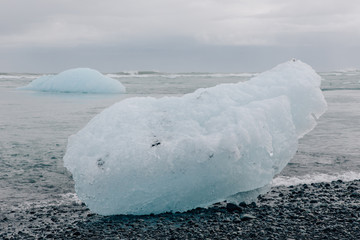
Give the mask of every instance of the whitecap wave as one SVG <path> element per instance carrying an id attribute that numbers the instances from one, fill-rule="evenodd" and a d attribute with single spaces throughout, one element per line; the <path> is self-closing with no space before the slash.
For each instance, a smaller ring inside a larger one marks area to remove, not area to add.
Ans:
<path id="1" fill-rule="evenodd" d="M 349 172 L 333 174 L 329 174 L 319 173 L 309 174 L 301 176 L 279 176 L 273 179 L 271 183 L 272 186 L 287 186 L 303 184 L 307 184 L 323 182 L 330 182 L 338 180 L 346 181 L 346 182 L 355 180 L 360 179 L 360 172 L 353 172 L 351 171 Z"/>

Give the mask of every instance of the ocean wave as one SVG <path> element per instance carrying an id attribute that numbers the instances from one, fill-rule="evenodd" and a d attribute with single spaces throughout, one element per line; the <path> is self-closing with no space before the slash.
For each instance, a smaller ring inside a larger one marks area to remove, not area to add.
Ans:
<path id="1" fill-rule="evenodd" d="M 52 198 L 48 198 L 48 196 L 44 194 L 40 194 L 35 196 L 30 197 L 29 199 L 18 203 L 11 202 L 9 203 L 0 202 L 0 208 L 6 209 L 10 209 L 14 211 L 18 211 L 37 208 L 41 208 L 45 206 L 50 207 L 50 206 L 75 205 L 80 205 L 82 202 L 75 193 L 68 192 L 70 193 L 65 193 L 57 195 L 57 196 Z"/>
<path id="2" fill-rule="evenodd" d="M 301 176 L 279 176 L 273 179 L 271 183 L 272 186 L 286 186 L 303 184 L 307 184 L 323 182 L 330 182 L 338 180 L 347 181 L 352 181 L 358 179 L 360 179 L 360 172 L 356 172 L 350 171 L 350 172 L 331 174 L 317 173 L 319 174 L 309 174 Z"/>
<path id="3" fill-rule="evenodd" d="M 325 77 L 329 77 L 346 76 L 359 76 L 360 74 L 360 70 L 358 69 L 351 69 L 347 70 L 339 70 L 327 72 L 322 72 L 318 74 L 322 76 Z"/>
<path id="4" fill-rule="evenodd" d="M 349 88 L 343 87 L 336 87 L 332 88 L 321 88 L 322 91 L 337 91 L 352 90 L 360 90 L 360 87 L 347 87 Z"/>
<path id="5" fill-rule="evenodd" d="M 5 73 L 0 73 L 0 79 L 22 79 L 26 78 L 29 79 L 33 79 L 38 77 L 42 75 L 43 74 L 19 74 L 21 75 L 17 74 Z"/>
<path id="6" fill-rule="evenodd" d="M 344 68 L 346 69 L 341 69 L 334 72 L 347 73 L 354 73 L 355 72 L 360 73 L 360 69 L 354 68 Z"/>

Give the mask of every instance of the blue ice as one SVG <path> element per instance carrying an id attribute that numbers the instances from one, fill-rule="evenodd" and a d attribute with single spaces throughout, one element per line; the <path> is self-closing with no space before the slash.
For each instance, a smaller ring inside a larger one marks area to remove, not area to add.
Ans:
<path id="1" fill-rule="evenodd" d="M 77 196 L 88 205 L 91 211 L 104 215 L 125 214 L 146 214 L 170 211 L 183 211 L 227 199 L 237 193 L 261 188 L 269 184 L 275 175 L 283 169 L 295 154 L 298 147 L 298 140 L 315 127 L 317 119 L 325 112 L 327 105 L 320 88 L 321 78 L 310 66 L 298 60 L 286 62 L 247 81 L 234 84 L 222 84 L 211 88 L 201 89 L 181 97 L 165 97 L 158 99 L 150 97 L 129 98 L 114 104 L 95 117 L 81 130 L 69 138 L 64 164 L 73 175 Z"/>
<path id="2" fill-rule="evenodd" d="M 118 81 L 109 77 L 105 76 L 96 70 L 88 68 L 76 68 L 64 71 L 56 75 L 48 75 L 40 77 L 34 80 L 26 86 L 25 86 L 20 89 L 41 91 L 50 92 L 57 92 L 80 93 L 125 93 L 125 87 Z"/>

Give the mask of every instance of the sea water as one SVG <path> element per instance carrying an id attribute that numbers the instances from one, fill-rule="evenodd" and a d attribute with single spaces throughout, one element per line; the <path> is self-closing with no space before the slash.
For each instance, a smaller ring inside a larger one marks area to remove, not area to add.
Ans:
<path id="1" fill-rule="evenodd" d="M 248 80 L 258 73 L 179 73 L 141 72 L 123 72 L 106 75 L 120 81 L 127 89 L 127 94 L 87 94 L 32 92 L 16 89 L 43 75 L 41 74 L 18 74 L 4 73 L 0 74 L 0 209 L 20 208 L 40 204 L 69 204 L 77 199 L 71 174 L 62 166 L 68 137 L 81 129 L 87 122 L 104 109 L 113 104 L 126 98 L 137 96 L 150 96 L 154 97 L 171 96 L 180 96 L 194 91 L 199 88 L 215 86 L 220 83 L 234 83 Z M 296 155 L 279 175 L 274 178 L 272 185 L 288 185 L 324 181 L 360 179 L 360 71 L 352 70 L 320 73 L 323 78 L 322 87 L 328 106 L 328 110 L 319 120 L 315 129 L 300 140 L 298 150 Z"/>

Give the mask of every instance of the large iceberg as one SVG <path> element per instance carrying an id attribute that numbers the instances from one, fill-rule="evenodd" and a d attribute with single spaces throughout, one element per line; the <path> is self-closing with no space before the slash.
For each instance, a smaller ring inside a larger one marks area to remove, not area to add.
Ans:
<path id="1" fill-rule="evenodd" d="M 51 92 L 86 93 L 125 93 L 125 87 L 118 81 L 109 77 L 105 76 L 99 72 L 93 69 L 87 68 L 77 68 L 64 71 L 56 75 L 49 75 L 40 77 L 34 80 L 26 86 L 21 88 L 22 89 Z"/>
<path id="2" fill-rule="evenodd" d="M 158 99 L 147 97 L 130 98 L 114 104 L 95 117 L 81 130 L 69 138 L 64 164 L 73 175 L 76 191 L 80 199 L 85 202 L 91 211 L 104 215 L 125 214 L 144 214 L 186 210 L 223 200 L 234 194 L 260 188 L 269 184 L 275 174 L 279 173 L 294 155 L 298 146 L 298 139 L 315 127 L 316 121 L 326 110 L 326 102 L 320 88 L 321 79 L 310 66 L 295 60 L 281 64 L 269 71 L 263 73 L 246 82 L 234 84 L 222 84 L 211 88 L 201 89 L 181 97 L 165 97 Z"/>

